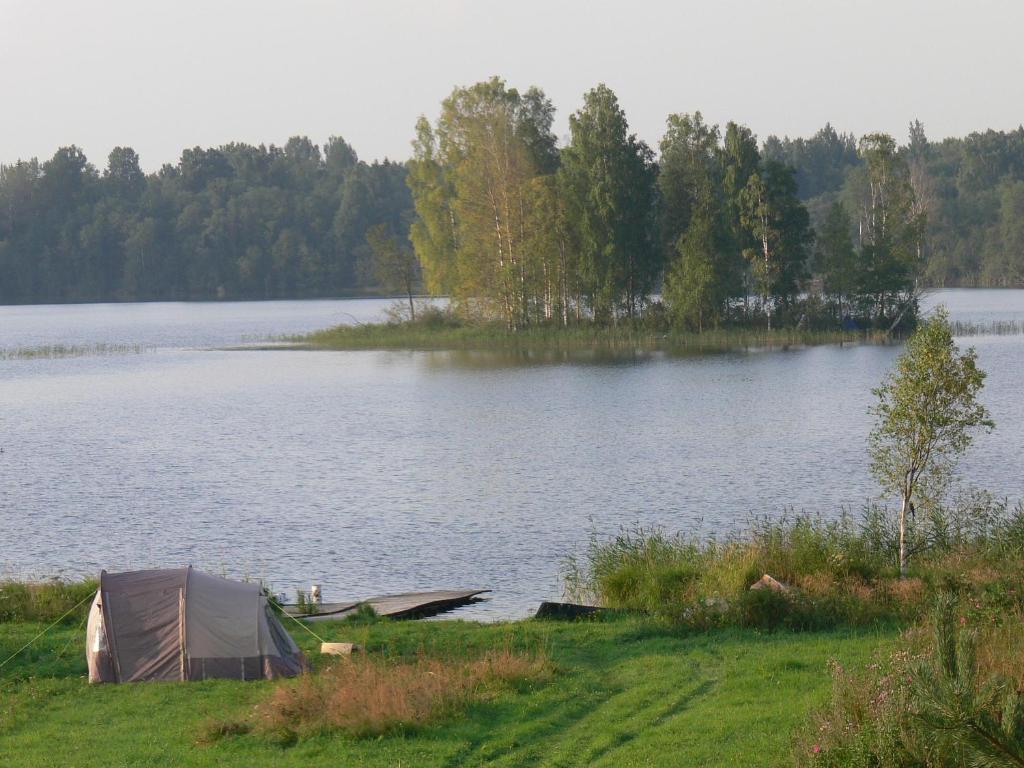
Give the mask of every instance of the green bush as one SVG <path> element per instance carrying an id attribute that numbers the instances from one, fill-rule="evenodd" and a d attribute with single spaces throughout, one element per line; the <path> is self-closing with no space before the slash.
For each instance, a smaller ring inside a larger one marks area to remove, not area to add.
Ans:
<path id="1" fill-rule="evenodd" d="M 785 593 L 769 589 L 743 591 L 738 601 L 739 622 L 741 626 L 766 630 L 773 630 L 778 629 L 789 624 L 793 613 L 793 602 Z"/>

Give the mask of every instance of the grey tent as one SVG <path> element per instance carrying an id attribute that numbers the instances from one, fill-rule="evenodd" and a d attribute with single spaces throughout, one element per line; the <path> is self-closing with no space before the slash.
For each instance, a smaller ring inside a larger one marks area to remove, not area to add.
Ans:
<path id="1" fill-rule="evenodd" d="M 112 574 L 103 571 L 87 624 L 87 657 L 90 682 L 172 681 L 223 678 L 248 680 L 297 675 L 306 665 L 302 654 L 278 620 L 258 586 L 215 577 L 190 568 L 147 570 Z"/>

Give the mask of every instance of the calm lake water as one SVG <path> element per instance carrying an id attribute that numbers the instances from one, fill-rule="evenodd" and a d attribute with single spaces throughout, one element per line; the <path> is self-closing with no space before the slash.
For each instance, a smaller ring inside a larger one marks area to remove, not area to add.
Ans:
<path id="1" fill-rule="evenodd" d="M 594 531 L 605 535 L 635 523 L 701 533 L 742 529 L 753 515 L 781 515 L 788 508 L 834 515 L 878 495 L 867 469 L 870 391 L 888 372 L 899 347 L 854 345 L 674 358 L 658 354 L 606 360 L 530 361 L 487 353 L 225 351 L 217 347 L 381 316 L 387 300 L 0 307 L 0 350 L 48 346 L 141 345 L 145 352 L 0 361 L 0 575 L 70 576 L 139 567 L 193 565 L 230 576 L 263 578 L 278 592 L 321 582 L 328 601 L 382 593 L 468 586 L 494 589 L 491 601 L 459 612 L 466 617 L 519 617 L 560 592 L 559 563 Z M 1017 500 L 1024 466 L 1023 335 L 969 338 L 989 376 L 983 396 L 999 428 L 978 441 L 961 468 L 973 484 Z M 1024 291 L 943 291 L 928 300 L 948 304 L 955 320 L 1024 320 Z"/>

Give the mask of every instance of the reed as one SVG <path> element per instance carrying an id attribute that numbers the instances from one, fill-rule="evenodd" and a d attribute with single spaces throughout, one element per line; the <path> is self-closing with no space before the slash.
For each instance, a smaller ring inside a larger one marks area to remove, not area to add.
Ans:
<path id="1" fill-rule="evenodd" d="M 1013 320 L 997 320 L 985 322 L 955 321 L 950 323 L 953 335 L 963 337 L 988 336 L 1004 336 L 1024 334 L 1024 322 Z"/>
<path id="2" fill-rule="evenodd" d="M 140 344 L 111 344 L 101 343 L 89 345 L 70 345 L 60 344 L 24 347 L 0 348 L 0 360 L 20 360 L 53 359 L 96 356 L 105 356 L 139 354 L 148 351 L 147 346 Z"/>
<path id="3" fill-rule="evenodd" d="M 343 350 L 360 349 L 424 349 L 533 350 L 609 350 L 613 351 L 662 350 L 671 353 L 694 353 L 750 349 L 766 349 L 837 343 L 880 342 L 886 339 L 881 332 L 784 328 L 770 331 L 762 328 L 731 327 L 705 331 L 701 333 L 650 328 L 640 324 L 623 323 L 613 326 L 604 326 L 591 323 L 567 326 L 541 325 L 513 331 L 498 323 L 463 323 L 454 318 L 446 317 L 407 322 L 343 325 L 302 336 L 290 337 L 288 341 L 313 348 Z"/>

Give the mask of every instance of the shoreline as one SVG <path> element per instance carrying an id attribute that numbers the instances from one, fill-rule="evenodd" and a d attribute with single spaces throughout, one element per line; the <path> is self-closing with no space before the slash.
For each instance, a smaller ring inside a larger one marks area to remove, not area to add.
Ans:
<path id="1" fill-rule="evenodd" d="M 739 351 L 746 349 L 783 349 L 831 344 L 891 343 L 892 337 L 881 331 L 808 330 L 732 328 L 698 332 L 657 331 L 632 328 L 583 325 L 566 327 L 546 326 L 513 331 L 496 324 L 434 326 L 406 323 L 344 325 L 282 339 L 285 345 L 263 345 L 255 348 L 318 350 L 365 350 L 376 349 L 576 352 L 580 351 L 697 353 Z"/>

